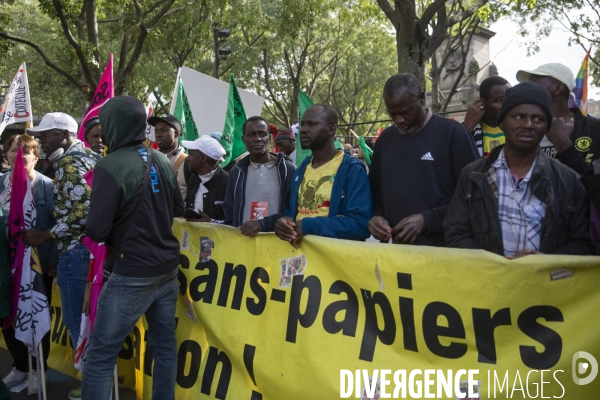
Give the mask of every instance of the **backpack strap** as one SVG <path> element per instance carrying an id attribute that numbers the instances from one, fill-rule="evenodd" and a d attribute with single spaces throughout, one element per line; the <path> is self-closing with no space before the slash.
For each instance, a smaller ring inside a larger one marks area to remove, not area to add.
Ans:
<path id="1" fill-rule="evenodd" d="M 174 172 L 177 173 L 179 170 L 183 162 L 184 162 L 188 155 L 183 152 L 178 156 L 178 158 L 173 167 L 174 168 Z"/>

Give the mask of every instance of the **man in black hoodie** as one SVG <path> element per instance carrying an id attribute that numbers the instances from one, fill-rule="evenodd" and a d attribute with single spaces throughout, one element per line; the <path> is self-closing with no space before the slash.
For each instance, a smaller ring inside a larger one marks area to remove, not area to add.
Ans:
<path id="1" fill-rule="evenodd" d="M 175 314 L 178 291 L 177 276 L 179 260 L 179 244 L 171 229 L 174 217 L 183 215 L 183 200 L 177 184 L 175 173 L 165 155 L 144 146 L 146 122 L 145 108 L 139 100 L 126 96 L 118 96 L 108 101 L 100 111 L 100 121 L 109 151 L 108 155 L 96 164 L 90 208 L 87 221 L 87 233 L 95 242 L 106 242 L 114 254 L 114 266 L 98 300 L 97 321 L 90 341 L 89 354 L 83 376 L 82 398 L 106 400 L 110 398 L 112 373 L 122 343 L 141 315 L 145 314 L 149 327 L 149 345 L 153 350 L 155 360 L 153 374 L 153 399 L 174 399 L 174 388 L 176 373 L 176 359 Z M 149 180 L 144 179 L 149 167 Z M 153 162 L 147 164 L 150 154 Z"/>
<path id="2" fill-rule="evenodd" d="M 235 167 L 231 170 L 224 202 L 225 224 L 240 228 L 243 235 L 254 236 L 261 232 L 273 232 L 277 220 L 285 215 L 286 210 L 289 204 L 293 175 L 296 167 L 286 155 L 270 153 L 268 147 L 271 137 L 269 125 L 266 120 L 259 116 L 249 117 L 243 126 L 243 140 L 250 154 L 239 161 Z"/>

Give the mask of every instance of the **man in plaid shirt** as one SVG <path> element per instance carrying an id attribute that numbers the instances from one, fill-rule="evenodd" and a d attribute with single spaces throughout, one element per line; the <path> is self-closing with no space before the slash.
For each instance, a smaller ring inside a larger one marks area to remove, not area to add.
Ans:
<path id="1" fill-rule="evenodd" d="M 475 161 L 463 169 L 459 181 L 444 222 L 444 232 L 447 247 L 484 249 L 512 259 L 531 254 L 551 253 L 556 254 L 590 255 L 594 252 L 589 237 L 589 206 L 587 194 L 577 175 L 573 170 L 550 158 L 539 147 L 539 143 L 552 126 L 552 103 L 550 97 L 541 85 L 531 82 L 523 82 L 507 91 L 497 121 L 505 133 L 506 144 L 493 149 L 488 157 Z M 569 129 L 572 134 L 573 125 L 557 124 L 553 129 Z"/>

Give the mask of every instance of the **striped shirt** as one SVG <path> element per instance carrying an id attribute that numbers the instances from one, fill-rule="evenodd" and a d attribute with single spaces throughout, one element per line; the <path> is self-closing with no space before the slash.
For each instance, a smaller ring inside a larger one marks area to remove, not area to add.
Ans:
<path id="1" fill-rule="evenodd" d="M 506 161 L 504 149 L 502 149 L 496 161 L 492 164 L 496 171 L 498 194 L 498 211 L 505 256 L 514 255 L 520 251 L 526 249 L 540 251 L 540 246 L 543 220 L 546 212 L 546 205 L 532 194 L 530 187 L 530 180 L 537 161 L 537 156 L 525 177 L 519 179 L 512 174 Z"/>

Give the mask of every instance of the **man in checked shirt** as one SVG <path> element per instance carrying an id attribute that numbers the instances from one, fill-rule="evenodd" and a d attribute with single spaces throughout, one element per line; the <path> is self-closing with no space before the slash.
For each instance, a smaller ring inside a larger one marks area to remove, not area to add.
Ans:
<path id="1" fill-rule="evenodd" d="M 524 82 L 507 90 L 497 121 L 505 133 L 506 145 L 493 148 L 488 157 L 475 161 L 463 169 L 443 225 L 447 247 L 483 249 L 512 259 L 532 254 L 556 254 L 593 255 L 589 234 L 589 207 L 588 196 L 576 172 L 546 155 L 539 144 L 552 125 L 552 100 L 542 85 L 532 82 Z"/>

